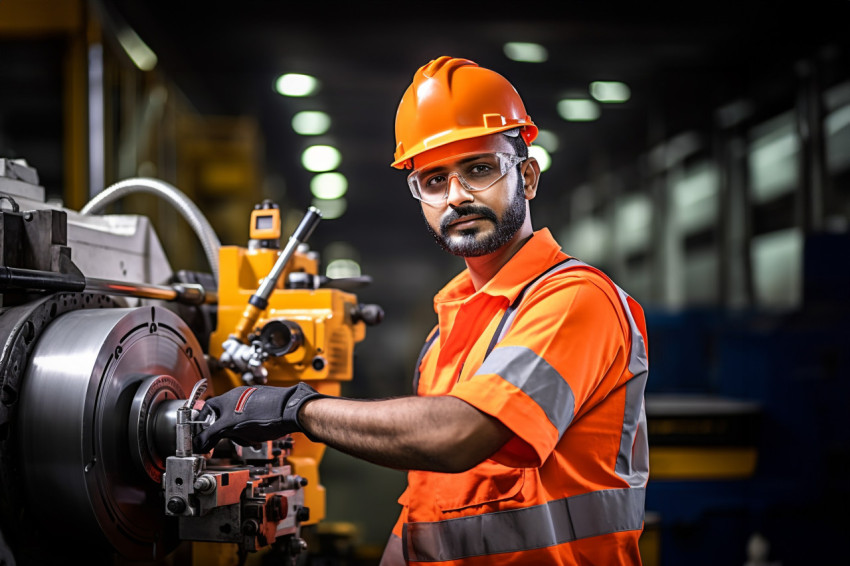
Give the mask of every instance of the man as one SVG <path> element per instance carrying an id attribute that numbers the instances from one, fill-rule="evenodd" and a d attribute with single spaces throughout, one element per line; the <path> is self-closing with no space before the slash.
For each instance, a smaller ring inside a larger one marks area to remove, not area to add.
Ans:
<path id="1" fill-rule="evenodd" d="M 642 531 L 648 466 L 644 398 L 648 366 L 643 315 L 639 305 L 600 272 L 564 254 L 547 229 L 533 231 L 528 204 L 538 190 L 540 166 L 527 150 L 538 132 L 515 89 L 505 78 L 468 60 L 441 57 L 418 69 L 397 110 L 395 167 L 409 169 L 408 185 L 420 204 L 427 227 L 444 249 L 465 258 L 466 269 L 449 282 L 433 299 L 438 320 L 416 367 L 416 396 L 369 401 L 321 396 L 304 383 L 292 388 L 238 388 L 206 402 L 201 418 L 214 411 L 218 420 L 197 436 L 196 450 L 206 452 L 223 436 L 245 443 L 269 439 L 297 431 L 344 452 L 384 466 L 408 470 L 408 486 L 400 500 L 403 509 L 383 556 L 382 564 L 639 564 L 638 539 Z"/>

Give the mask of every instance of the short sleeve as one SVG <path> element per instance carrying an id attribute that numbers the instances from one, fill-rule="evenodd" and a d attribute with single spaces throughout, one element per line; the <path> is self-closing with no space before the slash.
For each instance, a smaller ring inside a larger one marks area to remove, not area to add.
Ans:
<path id="1" fill-rule="evenodd" d="M 493 458 L 501 463 L 517 467 L 539 466 L 549 456 L 573 420 L 592 403 L 616 386 L 616 377 L 608 372 L 617 356 L 627 349 L 626 323 L 611 286 L 598 275 L 581 270 L 572 270 L 548 278 L 523 300 L 506 335 L 486 358 L 471 378 L 458 384 L 450 393 L 502 422 L 516 434 Z"/>

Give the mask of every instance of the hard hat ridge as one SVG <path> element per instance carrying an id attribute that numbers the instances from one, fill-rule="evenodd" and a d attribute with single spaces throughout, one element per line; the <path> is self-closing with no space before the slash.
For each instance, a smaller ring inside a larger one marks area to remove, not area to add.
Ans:
<path id="1" fill-rule="evenodd" d="M 449 56 L 441 56 L 421 67 L 421 75 L 427 78 L 435 78 L 438 73 L 442 71 L 446 72 L 449 78 L 447 82 L 450 89 L 451 81 L 451 75 L 459 68 L 466 65 L 479 66 L 474 62 L 467 59 L 457 58 L 453 58 Z"/>
<path id="2" fill-rule="evenodd" d="M 523 102 L 514 87 L 501 75 L 491 70 L 483 68 L 471 60 L 441 56 L 419 68 L 401 100 L 396 113 L 396 149 L 392 166 L 398 168 L 411 168 L 413 157 L 425 151 L 456 141 L 520 128 L 523 139 L 530 144 L 537 135 L 537 128 L 526 113 Z"/>

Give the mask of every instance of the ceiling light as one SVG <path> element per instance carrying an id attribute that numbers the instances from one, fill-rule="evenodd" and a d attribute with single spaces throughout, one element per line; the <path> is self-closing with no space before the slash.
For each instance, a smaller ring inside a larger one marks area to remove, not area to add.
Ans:
<path id="1" fill-rule="evenodd" d="M 306 148 L 302 154 L 302 164 L 308 171 L 315 172 L 321 172 L 330 171 L 337 168 L 341 160 L 341 154 L 336 148 L 328 145 L 316 145 Z"/>
<path id="2" fill-rule="evenodd" d="M 536 158 L 540 166 L 541 172 L 548 170 L 551 165 L 551 158 L 548 151 L 544 147 L 537 145 L 533 145 L 529 147 L 529 156 Z"/>
<path id="3" fill-rule="evenodd" d="M 150 48 L 139 36 L 134 30 L 128 27 L 123 27 L 117 31 L 116 37 L 118 42 L 135 65 L 142 71 L 150 71 L 154 69 L 158 61 L 156 54 Z"/>
<path id="4" fill-rule="evenodd" d="M 313 177 L 310 184 L 311 193 L 317 198 L 321 199 L 330 200 L 340 198 L 346 193 L 348 185 L 347 178 L 342 174 L 338 172 L 321 173 Z"/>
<path id="5" fill-rule="evenodd" d="M 545 62 L 548 58 L 548 53 L 545 47 L 536 43 L 520 42 L 509 42 L 503 45 L 503 51 L 508 58 L 515 61 L 536 63 Z"/>
<path id="6" fill-rule="evenodd" d="M 276 81 L 275 85 L 276 91 L 282 95 L 287 96 L 298 97 L 307 96 L 314 93 L 318 87 L 318 79 L 309 75 L 293 73 L 288 73 L 280 76 Z"/>
<path id="7" fill-rule="evenodd" d="M 597 100 L 601 102 L 612 103 L 622 103 L 628 101 L 631 94 L 629 86 L 624 83 L 617 81 L 595 81 L 590 84 L 589 90 L 591 95 Z"/>
<path id="8" fill-rule="evenodd" d="M 292 123 L 293 130 L 300 135 L 320 135 L 328 131 L 330 127 L 331 121 L 330 117 L 327 113 L 319 111 L 302 111 L 297 113 L 293 116 Z"/>
<path id="9" fill-rule="evenodd" d="M 328 200 L 315 198 L 311 204 L 320 210 L 322 215 L 322 219 L 329 220 L 341 217 L 347 208 L 347 201 L 343 198 Z"/>
<path id="10" fill-rule="evenodd" d="M 599 106 L 594 101 L 587 99 L 561 99 L 557 105 L 557 111 L 562 118 L 568 121 L 592 121 L 597 119 L 600 114 Z"/>
<path id="11" fill-rule="evenodd" d="M 332 279 L 338 278 L 355 277 L 359 277 L 361 274 L 361 267 L 355 260 L 344 258 L 332 260 L 326 267 L 326 276 Z"/>

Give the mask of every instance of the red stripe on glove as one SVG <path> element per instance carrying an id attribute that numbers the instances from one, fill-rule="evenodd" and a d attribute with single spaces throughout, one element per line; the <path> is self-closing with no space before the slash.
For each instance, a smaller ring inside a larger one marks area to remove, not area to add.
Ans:
<path id="1" fill-rule="evenodd" d="M 234 409 L 234 413 L 240 414 L 243 412 L 248 399 L 257 389 L 256 387 L 252 387 L 247 389 L 242 393 L 237 402 Z"/>

